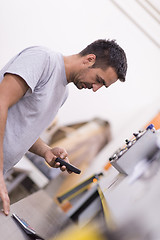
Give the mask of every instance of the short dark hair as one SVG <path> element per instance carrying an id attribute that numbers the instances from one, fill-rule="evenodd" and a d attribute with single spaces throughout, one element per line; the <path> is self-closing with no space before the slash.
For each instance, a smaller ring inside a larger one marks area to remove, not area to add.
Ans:
<path id="1" fill-rule="evenodd" d="M 96 60 L 92 67 L 93 68 L 100 68 L 104 70 L 108 67 L 113 67 L 117 75 L 119 80 L 123 82 L 125 81 L 125 78 L 127 70 L 127 60 L 126 55 L 123 49 L 117 44 L 115 40 L 110 40 L 100 39 L 96 41 L 95 41 L 89 45 L 79 53 L 81 55 L 79 56 L 84 56 L 88 54 L 95 54 L 96 56 Z"/>

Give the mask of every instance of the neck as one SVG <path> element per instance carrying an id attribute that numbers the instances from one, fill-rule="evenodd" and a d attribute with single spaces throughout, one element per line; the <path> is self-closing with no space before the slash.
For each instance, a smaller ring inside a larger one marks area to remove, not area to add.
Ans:
<path id="1" fill-rule="evenodd" d="M 63 56 L 65 68 L 66 75 L 67 81 L 68 83 L 72 82 L 72 81 L 71 77 L 73 72 L 76 72 L 80 70 L 81 64 L 81 59 L 80 55 L 76 54 L 75 55 L 67 56 Z"/>

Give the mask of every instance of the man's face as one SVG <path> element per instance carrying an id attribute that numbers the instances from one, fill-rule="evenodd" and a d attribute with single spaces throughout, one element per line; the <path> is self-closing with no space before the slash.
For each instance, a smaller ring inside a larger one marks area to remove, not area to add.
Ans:
<path id="1" fill-rule="evenodd" d="M 95 92 L 100 88 L 103 86 L 108 87 L 112 84 L 116 82 L 118 79 L 118 77 L 116 73 L 112 67 L 109 67 L 105 70 L 100 69 L 102 68 L 92 68 L 88 67 L 84 69 L 81 69 L 78 73 L 74 74 L 72 81 L 76 86 L 79 89 L 83 89 L 83 88 L 87 89 L 91 89 Z"/>

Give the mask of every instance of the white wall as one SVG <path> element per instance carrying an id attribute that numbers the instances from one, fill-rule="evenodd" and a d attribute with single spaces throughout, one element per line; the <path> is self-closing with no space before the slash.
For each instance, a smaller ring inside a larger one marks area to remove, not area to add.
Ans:
<path id="1" fill-rule="evenodd" d="M 127 127 L 128 131 L 126 134 L 131 133 L 132 129 L 142 126 L 144 121 L 147 120 L 159 110 L 160 88 L 160 78 L 159 73 L 160 53 L 159 49 L 131 22 L 108 0 L 39 0 L 4 0 L 0 3 L 1 14 L 0 15 L 0 28 L 1 32 L 0 43 L 0 68 L 16 53 L 26 47 L 33 45 L 44 45 L 50 48 L 61 52 L 65 55 L 76 53 L 83 49 L 86 45 L 99 38 L 114 39 L 123 47 L 126 52 L 128 59 L 128 70 L 126 83 L 118 82 L 108 89 L 101 89 L 95 93 L 90 90 L 79 90 L 70 83 L 70 95 L 67 101 L 58 114 L 62 124 L 73 123 L 79 121 L 88 120 L 94 117 L 101 117 L 111 122 L 114 136 L 120 135 Z M 157 36 L 160 32 L 156 32 Z M 135 121 L 137 125 L 134 125 Z"/>

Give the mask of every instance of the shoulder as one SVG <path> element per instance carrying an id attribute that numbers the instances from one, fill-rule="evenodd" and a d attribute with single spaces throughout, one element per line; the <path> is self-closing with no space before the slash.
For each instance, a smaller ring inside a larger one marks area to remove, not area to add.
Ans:
<path id="1" fill-rule="evenodd" d="M 41 46 L 31 46 L 29 47 L 24 49 L 17 55 L 23 55 L 27 56 L 25 55 L 36 56 L 34 55 L 38 56 L 36 55 L 41 56 L 39 55 L 43 56 L 47 56 L 51 54 L 51 50 L 45 47 Z"/>
<path id="2" fill-rule="evenodd" d="M 34 60 L 37 59 L 37 61 L 44 60 L 45 62 L 45 60 L 50 62 L 51 60 L 52 64 L 55 60 L 58 61 L 62 54 L 44 46 L 31 46 L 27 48 L 26 48 L 19 53 L 18 55 L 22 57 L 34 59 Z"/>

